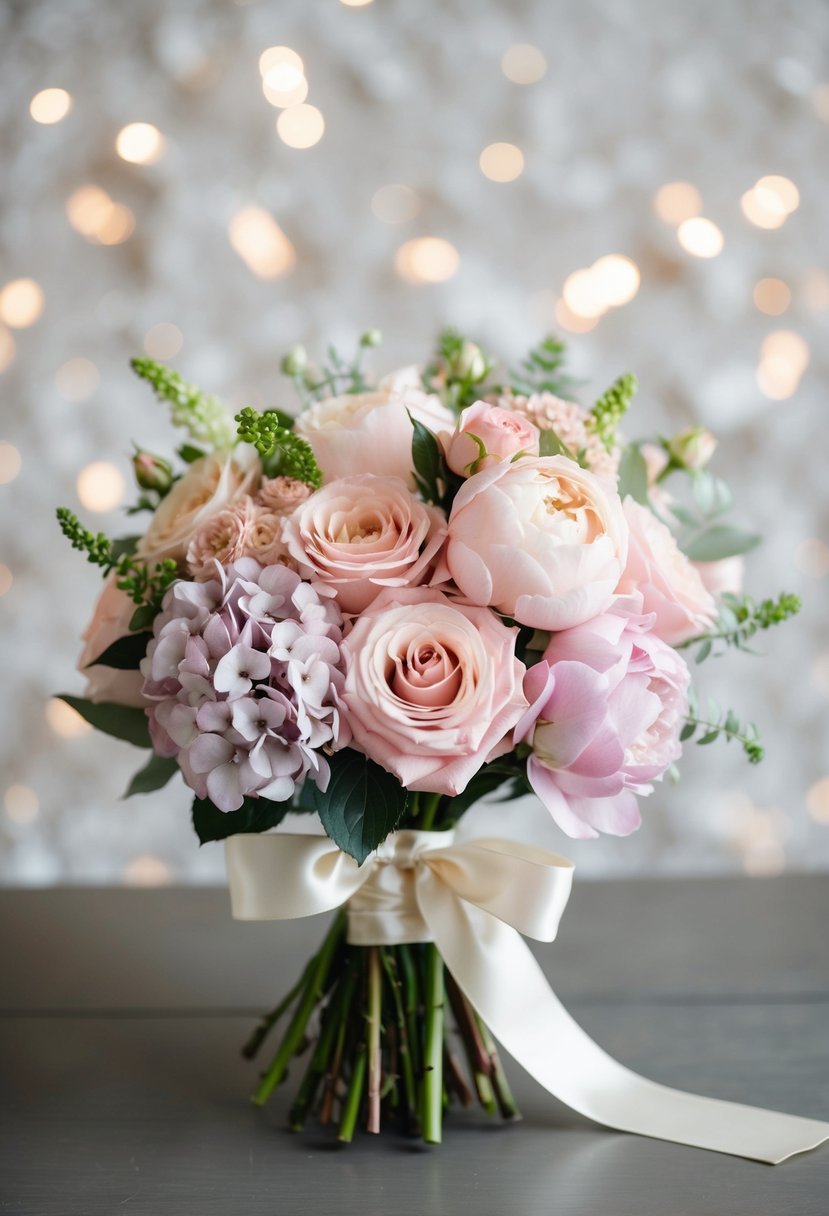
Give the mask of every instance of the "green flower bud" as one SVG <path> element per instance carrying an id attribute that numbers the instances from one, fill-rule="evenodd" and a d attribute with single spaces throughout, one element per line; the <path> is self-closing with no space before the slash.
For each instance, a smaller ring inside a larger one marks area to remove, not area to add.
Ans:
<path id="1" fill-rule="evenodd" d="M 488 370 L 487 362 L 479 347 L 474 342 L 464 341 L 458 350 L 449 361 L 448 369 L 452 378 L 478 383 L 486 377 Z"/>
<path id="2" fill-rule="evenodd" d="M 704 427 L 692 427 L 679 433 L 667 442 L 666 449 L 674 465 L 693 471 L 701 470 L 709 463 L 717 445 L 717 441 L 713 434 Z"/>
<path id="3" fill-rule="evenodd" d="M 134 472 L 137 483 L 142 489 L 153 490 L 163 495 L 169 490 L 173 482 L 174 476 L 173 468 L 167 460 L 138 448 L 132 458 Z"/>
<path id="4" fill-rule="evenodd" d="M 375 327 L 364 332 L 360 339 L 360 346 L 368 348 L 378 347 L 382 341 L 382 333 Z"/>
<path id="5" fill-rule="evenodd" d="M 281 360 L 280 367 L 283 373 L 289 376 L 294 377 L 302 374 L 307 365 L 307 354 L 305 348 L 301 345 L 297 344 L 291 348 Z"/>

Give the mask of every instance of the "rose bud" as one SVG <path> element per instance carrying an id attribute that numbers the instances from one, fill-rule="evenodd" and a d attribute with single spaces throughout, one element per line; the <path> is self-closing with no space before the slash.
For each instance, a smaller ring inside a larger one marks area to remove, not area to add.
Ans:
<path id="1" fill-rule="evenodd" d="M 717 441 L 711 432 L 702 427 L 694 427 L 681 432 L 667 442 L 667 451 L 674 465 L 693 471 L 701 470 L 708 464 L 717 446 Z"/>
<path id="2" fill-rule="evenodd" d="M 174 476 L 172 467 L 168 461 L 154 454 L 138 449 L 133 456 L 132 461 L 137 484 L 143 489 L 154 490 L 163 495 L 169 490 L 173 482 Z"/>
<path id="3" fill-rule="evenodd" d="M 280 363 L 280 369 L 286 375 L 294 377 L 302 374 L 307 365 L 307 353 L 305 349 L 302 345 L 295 345 L 285 354 Z"/>
<path id="4" fill-rule="evenodd" d="M 527 419 L 510 411 L 479 400 L 462 412 L 455 431 L 451 434 L 444 432 L 442 436 L 448 467 L 459 476 L 467 477 L 504 460 L 512 460 L 519 455 L 538 456 L 540 435 L 537 427 Z"/>
<path id="5" fill-rule="evenodd" d="M 484 379 L 488 371 L 487 361 L 477 345 L 469 341 L 464 341 L 459 350 L 448 360 L 448 369 L 453 378 L 476 383 Z"/>

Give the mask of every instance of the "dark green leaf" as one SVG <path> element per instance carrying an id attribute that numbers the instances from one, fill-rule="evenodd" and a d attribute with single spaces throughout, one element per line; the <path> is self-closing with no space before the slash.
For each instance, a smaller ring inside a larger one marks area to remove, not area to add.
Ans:
<path id="1" fill-rule="evenodd" d="M 121 670 L 137 670 L 146 653 L 147 647 L 153 635 L 148 630 L 137 633 L 132 633 L 116 640 L 86 667 L 103 665 Z"/>
<path id="2" fill-rule="evenodd" d="M 111 554 L 113 561 L 117 561 L 121 557 L 126 555 L 131 556 L 135 553 L 138 543 L 141 537 L 137 535 L 133 536 L 127 536 L 113 540 L 111 544 Z"/>
<path id="3" fill-rule="evenodd" d="M 692 561 L 713 561 L 748 552 L 757 546 L 762 538 L 758 536 L 723 524 L 714 524 L 702 531 L 682 545 L 685 553 Z"/>
<path id="4" fill-rule="evenodd" d="M 152 624 L 157 613 L 157 609 L 151 604 L 144 604 L 138 606 L 132 616 L 129 625 L 130 631 L 143 631 L 148 626 Z"/>
<path id="5" fill-rule="evenodd" d="M 246 798 L 241 808 L 232 812 L 222 812 L 209 800 L 203 800 L 196 797 L 193 803 L 192 812 L 193 824 L 201 844 L 224 839 L 236 834 L 261 833 L 278 824 L 291 809 L 290 801 L 276 802 L 262 798 Z"/>
<path id="6" fill-rule="evenodd" d="M 396 828 L 405 811 L 408 794 L 396 778 L 358 752 L 346 748 L 330 757 L 331 776 L 327 791 L 323 793 L 315 788 L 314 795 L 316 808 L 328 836 L 344 851 L 356 859 L 359 865 Z"/>
<path id="7" fill-rule="evenodd" d="M 151 748 L 151 742 L 147 718 L 144 709 L 107 702 L 95 702 L 68 694 L 58 694 L 58 698 L 64 701 L 96 729 L 140 747 Z"/>
<path id="8" fill-rule="evenodd" d="M 180 768 L 174 758 L 160 756 L 153 754 L 145 766 L 134 774 L 124 795 L 125 799 L 137 794 L 146 794 L 164 787 Z"/>
<path id="9" fill-rule="evenodd" d="M 192 444 L 186 443 L 179 447 L 178 452 L 179 457 L 186 463 L 190 464 L 201 458 L 206 454 L 204 450 Z"/>
<path id="10" fill-rule="evenodd" d="M 695 654 L 695 661 L 698 665 L 703 662 L 711 653 L 712 643 L 711 639 L 705 639 L 701 644 Z"/>
<path id="11" fill-rule="evenodd" d="M 688 721 L 683 727 L 680 733 L 679 740 L 683 742 L 692 737 L 698 727 L 696 722 Z"/>
<path id="12" fill-rule="evenodd" d="M 648 499 L 648 479 L 646 462 L 639 448 L 633 444 L 629 444 L 625 449 L 621 459 L 619 470 L 618 493 L 623 498 L 629 495 L 640 504 L 647 505 Z"/>
<path id="13" fill-rule="evenodd" d="M 710 730 L 697 740 L 698 745 L 706 745 L 715 741 L 719 737 L 720 731 L 718 727 Z"/>
<path id="14" fill-rule="evenodd" d="M 439 443 L 435 435 L 419 421 L 409 414 L 413 426 L 412 459 L 418 487 L 424 498 L 429 501 L 437 504 L 440 500 L 439 480 L 441 476 L 443 461 Z"/>

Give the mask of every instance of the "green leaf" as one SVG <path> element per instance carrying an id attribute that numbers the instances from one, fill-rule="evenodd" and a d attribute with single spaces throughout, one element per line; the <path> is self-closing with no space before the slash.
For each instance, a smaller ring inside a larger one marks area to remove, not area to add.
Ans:
<path id="1" fill-rule="evenodd" d="M 147 647 L 153 635 L 149 631 L 136 632 L 117 639 L 86 667 L 102 665 L 121 670 L 137 670 L 146 653 Z"/>
<path id="2" fill-rule="evenodd" d="M 683 727 L 680 733 L 679 740 L 680 742 L 684 742 L 693 736 L 697 728 L 697 723 L 689 720 Z"/>
<path id="3" fill-rule="evenodd" d="M 439 503 L 440 497 L 439 480 L 441 476 L 443 461 L 439 442 L 433 433 L 409 413 L 413 428 L 412 449 L 412 460 L 418 487 L 424 498 L 433 503 Z"/>
<path id="4" fill-rule="evenodd" d="M 315 805 L 325 831 L 338 846 L 361 864 L 369 855 L 397 826 L 405 812 L 408 794 L 396 778 L 358 752 L 346 748 L 330 757 L 331 777 L 325 794 L 315 788 Z"/>
<path id="5" fill-rule="evenodd" d="M 712 647 L 712 640 L 707 637 L 700 645 L 695 655 L 695 662 L 698 664 L 702 663 L 710 654 Z"/>
<path id="6" fill-rule="evenodd" d="M 178 456 L 186 463 L 190 464 L 201 458 L 206 454 L 203 449 L 192 444 L 185 443 L 178 448 Z"/>
<path id="7" fill-rule="evenodd" d="M 131 631 L 142 631 L 146 629 L 146 626 L 151 625 L 157 614 L 157 606 L 148 603 L 139 605 L 133 614 L 129 623 L 129 627 Z"/>
<path id="8" fill-rule="evenodd" d="M 552 428 L 546 428 L 541 431 L 539 445 L 539 455 L 542 457 L 549 457 L 562 455 L 572 460 L 576 460 L 574 454 L 569 447 L 567 447 Z"/>
<path id="9" fill-rule="evenodd" d="M 618 492 L 621 499 L 629 495 L 640 504 L 647 505 L 648 499 L 648 478 L 646 462 L 639 448 L 633 444 L 629 444 L 625 449 L 620 462 L 619 471 Z"/>
<path id="10" fill-rule="evenodd" d="M 123 556 L 132 556 L 135 552 L 141 537 L 137 535 L 114 539 L 111 543 L 111 555 L 113 560 L 117 562 L 118 559 Z"/>
<path id="11" fill-rule="evenodd" d="M 686 542 L 682 546 L 687 557 L 693 561 L 713 561 L 745 553 L 755 548 L 762 540 L 759 536 L 722 524 L 716 524 L 708 527 Z"/>
<path id="12" fill-rule="evenodd" d="M 192 809 L 193 824 L 201 844 L 224 839 L 236 834 L 251 833 L 261 833 L 278 824 L 291 809 L 290 801 L 276 802 L 263 798 L 246 798 L 241 808 L 232 812 L 222 812 L 209 800 L 195 797 Z"/>
<path id="13" fill-rule="evenodd" d="M 68 694 L 58 694 L 58 698 L 64 701 L 96 729 L 137 746 L 151 748 L 151 742 L 147 717 L 143 709 L 107 702 L 95 702 Z"/>
<path id="14" fill-rule="evenodd" d="M 175 758 L 164 757 L 153 754 L 145 766 L 134 774 L 123 797 L 128 798 L 137 794 L 146 794 L 164 787 L 180 768 Z"/>
<path id="15" fill-rule="evenodd" d="M 697 740 L 698 745 L 706 745 L 715 741 L 719 737 L 720 731 L 718 727 L 710 730 Z"/>

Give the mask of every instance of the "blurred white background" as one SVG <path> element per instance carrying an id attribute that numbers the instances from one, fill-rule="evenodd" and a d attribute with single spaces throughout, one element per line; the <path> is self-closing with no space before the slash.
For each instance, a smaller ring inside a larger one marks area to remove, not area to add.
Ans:
<path id="1" fill-rule="evenodd" d="M 124 804 L 119 795 L 142 758 L 127 746 L 90 732 L 50 694 L 83 686 L 73 666 L 99 577 L 62 541 L 52 516 L 57 502 L 76 508 L 92 527 L 125 531 L 116 509 L 128 487 L 130 440 L 166 452 L 173 438 L 162 409 L 128 370 L 128 357 L 144 350 L 235 405 L 292 403 L 277 360 L 292 342 L 349 344 L 370 324 L 386 335 L 374 365 L 382 371 L 427 355 L 438 329 L 450 322 L 512 360 L 551 328 L 572 336 L 572 363 L 590 401 L 620 371 L 635 370 L 642 386 L 629 432 L 673 431 L 699 418 L 721 434 L 714 470 L 730 479 L 739 499 L 736 521 L 767 532 L 768 544 L 749 560 L 749 590 L 799 592 L 806 602 L 800 621 L 762 639 L 763 662 L 738 654 L 701 668 L 700 684 L 762 726 L 768 760 L 751 770 L 733 746 L 689 747 L 680 786 L 660 788 L 644 806 L 644 826 L 634 838 L 576 845 L 555 833 L 540 807 L 497 809 L 575 859 L 583 874 L 742 871 L 757 875 L 829 865 L 827 443 L 829 280 L 829 13 L 823 0 L 730 0 L 617 2 L 333 0 L 146 0 L 130 5 L 91 0 L 8 0 L 0 6 L 2 200 L 0 282 L 0 622 L 3 656 L 0 876 L 6 883 L 219 881 L 224 871 L 221 847 L 197 848 L 182 785 Z M 624 254 L 639 267 L 640 288 L 626 304 L 602 314 L 568 276 L 606 254 Z"/>

